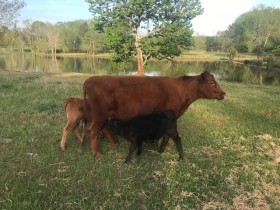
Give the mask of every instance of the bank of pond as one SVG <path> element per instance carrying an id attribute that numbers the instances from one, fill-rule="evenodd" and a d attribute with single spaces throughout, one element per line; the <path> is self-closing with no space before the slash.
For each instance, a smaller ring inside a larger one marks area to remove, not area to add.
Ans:
<path id="1" fill-rule="evenodd" d="M 252 84 L 271 85 L 280 85 L 280 64 L 278 65 L 276 60 L 261 61 L 255 60 L 254 61 L 246 60 L 239 62 L 229 62 L 228 60 L 208 61 L 198 60 L 192 59 L 192 61 L 160 61 L 150 60 L 145 67 L 145 74 L 151 76 L 171 76 L 194 75 L 198 74 L 207 69 L 214 74 L 217 79 L 232 82 L 239 82 Z M 137 63 L 134 61 L 122 66 L 117 65 L 106 58 L 102 58 L 83 56 L 62 56 L 58 57 L 46 56 L 40 56 L 29 53 L 15 53 L 13 54 L 0 54 L 0 70 L 18 71 L 27 72 L 34 72 L 39 73 L 43 72 L 64 73 L 76 72 L 81 73 L 104 75 L 109 74 L 113 75 L 132 74 L 136 73 L 137 67 Z"/>

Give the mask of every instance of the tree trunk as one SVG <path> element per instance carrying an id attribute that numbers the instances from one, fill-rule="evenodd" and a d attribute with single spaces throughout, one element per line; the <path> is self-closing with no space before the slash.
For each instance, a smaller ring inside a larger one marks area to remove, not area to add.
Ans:
<path id="1" fill-rule="evenodd" d="M 140 27 L 138 27 L 137 32 L 135 39 L 136 39 L 135 45 L 137 52 L 137 58 L 138 64 L 137 75 L 142 76 L 144 76 L 144 65 L 143 60 L 142 49 L 140 41 L 141 37 L 140 32 Z"/>
<path id="2" fill-rule="evenodd" d="M 142 51 L 141 47 L 138 47 L 137 50 L 138 66 L 137 74 L 140 76 L 143 76 L 144 74 L 144 69 L 143 58 Z"/>

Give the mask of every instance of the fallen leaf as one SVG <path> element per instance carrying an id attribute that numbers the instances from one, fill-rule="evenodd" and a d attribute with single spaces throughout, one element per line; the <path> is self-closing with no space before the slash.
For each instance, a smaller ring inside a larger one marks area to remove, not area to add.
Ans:
<path id="1" fill-rule="evenodd" d="M 274 138 L 269 134 L 264 134 L 262 135 L 255 136 L 259 139 L 262 140 L 271 140 Z"/>
<path id="2" fill-rule="evenodd" d="M 279 164 L 280 162 L 280 157 L 278 157 L 274 159 L 274 163 Z"/>

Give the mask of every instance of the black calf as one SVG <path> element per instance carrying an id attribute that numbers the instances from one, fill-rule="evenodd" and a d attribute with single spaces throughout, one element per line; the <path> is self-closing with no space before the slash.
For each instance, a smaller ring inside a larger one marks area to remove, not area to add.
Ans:
<path id="1" fill-rule="evenodd" d="M 138 148 L 137 155 L 140 155 L 142 151 L 142 145 L 143 141 L 153 140 L 157 140 L 164 136 L 164 139 L 159 150 L 163 151 L 163 147 L 165 146 L 168 141 L 168 137 L 172 138 L 176 144 L 177 149 L 179 153 L 179 159 L 183 159 L 183 153 L 180 136 L 178 135 L 176 117 L 174 111 L 170 110 L 166 110 L 162 112 L 158 112 L 148 115 L 135 117 L 128 121 L 124 121 L 113 119 L 108 120 L 108 126 L 116 130 L 118 134 L 131 141 L 131 146 L 130 144 L 129 152 L 126 158 L 125 163 L 130 163 L 133 152 Z"/>

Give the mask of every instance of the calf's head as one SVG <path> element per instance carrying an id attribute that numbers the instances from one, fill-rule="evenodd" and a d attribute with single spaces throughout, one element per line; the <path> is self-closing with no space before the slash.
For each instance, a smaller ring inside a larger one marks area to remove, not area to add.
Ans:
<path id="1" fill-rule="evenodd" d="M 202 98 L 211 99 L 216 99 L 220 100 L 224 99 L 224 98 L 226 94 L 222 89 L 215 79 L 214 76 L 207 71 L 204 71 L 199 77 L 199 89 L 198 87 L 199 94 Z"/>

